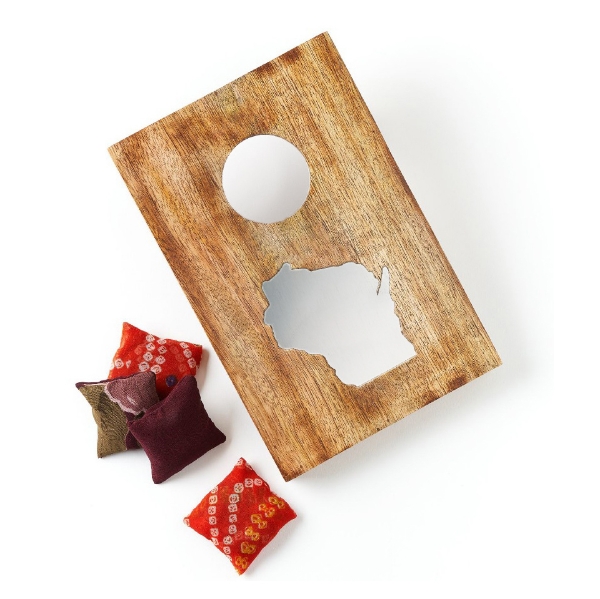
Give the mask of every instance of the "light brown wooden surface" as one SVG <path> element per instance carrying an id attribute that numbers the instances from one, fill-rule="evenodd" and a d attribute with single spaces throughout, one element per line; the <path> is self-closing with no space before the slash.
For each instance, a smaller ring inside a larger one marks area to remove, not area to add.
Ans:
<path id="1" fill-rule="evenodd" d="M 327 33 L 321 35 L 118 143 L 108 150 L 185 292 L 216 351 L 285 479 L 289 480 L 500 364 L 500 359 L 403 178 L 378 129 Z M 322 356 L 280 348 L 262 317 L 268 305 L 261 287 L 286 261 L 296 268 L 318 269 L 350 262 L 362 263 L 374 275 L 389 267 L 391 294 L 406 337 L 413 345 L 418 356 L 359 388 L 342 384 Z M 307 201 L 295 215 L 279 223 L 262 224 L 246 220 L 231 208 L 222 192 L 221 177 L 225 160 L 238 143 L 256 134 L 275 134 L 293 143 L 303 154 L 310 168 L 311 186 Z"/>

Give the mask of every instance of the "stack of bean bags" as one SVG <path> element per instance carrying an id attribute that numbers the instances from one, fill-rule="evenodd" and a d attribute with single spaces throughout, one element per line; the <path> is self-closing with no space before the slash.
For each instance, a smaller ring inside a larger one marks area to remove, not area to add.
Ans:
<path id="1" fill-rule="evenodd" d="M 195 376 L 202 354 L 202 346 L 158 337 L 141 330 L 128 323 L 124 323 L 120 346 L 116 352 L 107 379 L 96 382 L 78 382 L 76 386 L 90 404 L 98 429 L 97 457 L 140 447 L 144 449 L 150 460 L 153 482 L 161 483 L 187 466 L 216 446 L 225 441 L 225 435 L 217 428 L 208 415 L 201 400 Z"/>
<path id="2" fill-rule="evenodd" d="M 91 406 L 98 430 L 97 453 L 100 458 L 119 452 L 142 447 L 150 460 L 153 481 L 160 484 L 227 439 L 209 417 L 201 400 L 195 376 L 202 354 L 202 346 L 191 343 L 156 337 L 124 322 L 121 343 L 113 359 L 107 379 L 95 382 L 84 382 L 75 384 Z M 284 525 L 296 517 L 294 510 L 279 496 L 272 492 L 269 486 L 244 459 L 240 458 L 230 473 L 210 491 L 184 520 L 185 524 L 206 538 L 229 559 L 238 574 L 243 574 L 250 565 Z"/>

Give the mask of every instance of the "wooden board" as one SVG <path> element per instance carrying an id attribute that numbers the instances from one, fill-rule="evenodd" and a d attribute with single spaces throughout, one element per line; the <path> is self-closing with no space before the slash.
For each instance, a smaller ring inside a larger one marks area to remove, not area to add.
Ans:
<path id="1" fill-rule="evenodd" d="M 110 153 L 286 481 L 293 478 L 500 364 L 500 359 L 415 200 L 328 34 L 322 34 L 109 148 Z M 295 268 L 318 269 L 356 261 L 375 274 L 389 268 L 391 294 L 406 337 L 415 346 L 416 357 L 361 387 L 342 384 L 322 356 L 280 348 L 262 319 L 268 303 L 260 286 L 288 262 Z M 274 134 L 291 142 L 302 152 L 310 168 L 311 184 L 307 201 L 297 213 L 280 223 L 262 224 L 244 219 L 227 202 L 220 182 L 224 164 L 235 145 L 256 134 Z"/>

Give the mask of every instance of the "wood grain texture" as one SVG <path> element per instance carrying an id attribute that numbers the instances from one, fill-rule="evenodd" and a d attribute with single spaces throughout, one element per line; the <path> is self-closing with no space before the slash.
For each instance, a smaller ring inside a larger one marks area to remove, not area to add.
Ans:
<path id="1" fill-rule="evenodd" d="M 110 153 L 286 481 L 293 478 L 500 364 L 500 359 L 408 187 L 330 37 L 324 33 L 109 148 Z M 286 261 L 296 268 L 319 269 L 352 261 L 363 265 L 377 276 L 386 265 L 390 274 L 390 291 L 406 338 L 412 343 L 418 356 L 360 387 L 342 384 L 322 356 L 280 348 L 262 318 L 268 304 L 261 287 Z M 310 168 L 311 185 L 307 201 L 297 213 L 282 222 L 266 225 L 243 219 L 226 201 L 221 181 L 224 163 L 236 144 L 256 134 L 278 135 L 294 144 L 303 154 Z"/>

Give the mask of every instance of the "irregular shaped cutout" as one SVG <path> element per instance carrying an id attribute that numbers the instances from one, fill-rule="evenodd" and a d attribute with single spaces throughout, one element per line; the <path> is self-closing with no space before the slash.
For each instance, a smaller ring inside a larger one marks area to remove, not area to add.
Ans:
<path id="1" fill-rule="evenodd" d="M 285 349 L 298 349 L 313 354 L 323 355 L 342 383 L 360 386 L 381 375 L 416 355 L 412 344 L 403 336 L 401 325 L 395 311 L 389 288 L 389 270 L 384 266 L 380 281 L 361 264 L 351 263 L 316 270 L 296 269 L 285 263 L 273 278 L 263 283 L 263 290 L 270 304 L 264 315 L 264 322 L 271 326 L 279 346 Z"/>
<path id="2" fill-rule="evenodd" d="M 223 188 L 228 201 L 234 210 L 246 219 L 265 224 L 279 222 L 291 216 L 301 208 L 307 197 L 310 185 L 310 175 L 307 163 L 303 155 L 294 145 L 282 138 L 271 135 L 257 135 L 244 140 L 236 146 L 226 160 L 222 175 Z"/>

